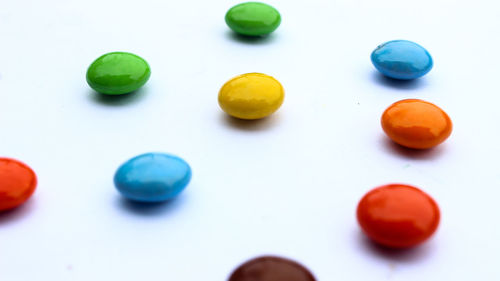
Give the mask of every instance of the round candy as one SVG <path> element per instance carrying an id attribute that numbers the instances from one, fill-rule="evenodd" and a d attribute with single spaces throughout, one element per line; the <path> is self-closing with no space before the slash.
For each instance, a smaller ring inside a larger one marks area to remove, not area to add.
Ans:
<path id="1" fill-rule="evenodd" d="M 418 245 L 429 238 L 436 230 L 438 226 L 440 218 L 440 214 L 439 209 L 435 201 L 428 195 L 416 187 L 400 184 L 391 184 L 376 188 L 366 194 L 359 203 L 357 210 L 357 218 L 361 227 L 368 237 L 381 245 L 393 248 L 406 248 Z"/>
<path id="2" fill-rule="evenodd" d="M 405 147 L 417 149 L 425 149 L 433 147 L 441 143 L 447 139 L 451 133 L 452 129 L 452 123 L 448 115 L 441 109 L 432 103 L 416 99 L 409 99 L 396 102 L 387 108 L 383 114 L 381 120 L 382 127 L 386 134 L 395 142 Z"/>
<path id="3" fill-rule="evenodd" d="M 118 95 L 132 92 L 138 89 L 146 83 L 150 77 L 151 71 L 147 62 L 139 56 L 130 53 L 122 52 L 111 52 L 113 53 L 108 53 L 96 59 L 90 66 L 87 71 L 86 79 L 90 87 L 99 93 L 111 95 Z"/>
<path id="4" fill-rule="evenodd" d="M 131 200 L 145 202 L 159 202 L 171 199 L 177 196 L 187 185 L 191 178 L 191 168 L 183 159 L 169 154 L 159 153 L 146 153 L 135 157 L 129 160 L 119 167 L 114 177 L 115 186 L 122 195 Z"/>
<path id="5" fill-rule="evenodd" d="M 242 119 L 259 119 L 270 115 L 276 111 L 281 105 L 284 99 L 284 90 L 282 86 L 277 80 L 270 76 L 259 73 L 248 73 L 236 77 L 224 84 L 219 93 L 218 99 L 220 107 L 231 116 Z"/>
<path id="6" fill-rule="evenodd" d="M 421 46 L 413 42 L 404 40 L 393 40 L 385 43 L 377 47 L 371 54 L 371 60 L 376 69 L 380 71 L 384 75 L 391 78 L 396 79 L 406 80 L 418 78 L 429 72 L 433 66 L 433 60 L 429 53 Z"/>
<path id="7" fill-rule="evenodd" d="M 229 281 L 314 281 L 316 280 L 312 274 L 308 269 L 294 261 L 288 259 L 277 257 L 265 256 L 263 257 L 259 257 L 248 261 L 238 267 L 230 276 Z"/>
<path id="8" fill-rule="evenodd" d="M 279 12 L 271 6 L 263 3 L 255 2 L 245 2 L 237 5 L 228 10 L 225 17 L 225 21 L 230 28 L 237 33 L 249 36 L 261 36 L 269 34 L 277 29 L 281 22 L 281 17 Z"/>
<path id="9" fill-rule="evenodd" d="M 5 158 L 0 158 L 0 211 L 2 211 L 14 208 L 22 204 L 29 199 L 35 190 L 37 183 L 36 175 L 32 169 L 22 162 L 13 159 Z"/>

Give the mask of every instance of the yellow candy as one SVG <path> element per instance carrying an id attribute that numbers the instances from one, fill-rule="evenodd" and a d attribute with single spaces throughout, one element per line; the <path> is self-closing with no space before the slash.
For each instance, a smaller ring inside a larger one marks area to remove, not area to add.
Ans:
<path id="1" fill-rule="evenodd" d="M 277 80 L 270 76 L 259 73 L 249 73 L 235 77 L 224 84 L 219 93 L 218 99 L 220 107 L 228 114 L 237 118 L 250 120 L 263 118 L 272 114 L 280 107 L 284 99 L 284 90 L 282 86 Z"/>

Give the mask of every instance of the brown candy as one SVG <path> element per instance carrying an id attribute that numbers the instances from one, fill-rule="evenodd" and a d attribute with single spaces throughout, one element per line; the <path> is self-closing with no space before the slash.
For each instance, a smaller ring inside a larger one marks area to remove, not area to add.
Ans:
<path id="1" fill-rule="evenodd" d="M 284 258 L 269 256 L 263 256 L 248 261 L 239 266 L 230 276 L 229 281 L 314 281 L 316 280 L 312 274 L 308 269 L 294 261 Z"/>

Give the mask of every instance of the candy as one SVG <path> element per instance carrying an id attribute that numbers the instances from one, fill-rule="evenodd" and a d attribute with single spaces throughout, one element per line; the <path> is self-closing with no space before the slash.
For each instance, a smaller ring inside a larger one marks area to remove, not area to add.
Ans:
<path id="1" fill-rule="evenodd" d="M 86 78 L 90 87 L 99 93 L 111 95 L 119 95 L 129 93 L 135 91 L 144 85 L 148 80 L 151 73 L 149 65 L 145 60 L 138 56 L 130 53 L 122 52 L 111 52 L 113 53 L 108 53 L 96 59 L 88 68 Z"/>
<path id="2" fill-rule="evenodd" d="M 285 258 L 269 256 L 263 256 L 248 261 L 241 265 L 233 272 L 229 278 L 229 281 L 314 281 L 316 280 L 312 274 L 308 269 L 296 262 Z"/>
<path id="3" fill-rule="evenodd" d="M 421 46 L 413 42 L 404 40 L 393 40 L 385 43 L 377 47 L 371 54 L 371 60 L 376 69 L 380 71 L 385 76 L 396 79 L 406 80 L 418 78 L 424 75 L 430 71 L 433 65 L 433 60 L 429 53 Z"/>
<path id="4" fill-rule="evenodd" d="M 17 160 L 6 158 L 0 158 L 0 211 L 8 210 L 16 207 L 28 200 L 35 190 L 37 183 L 37 177 L 33 170 L 25 164 Z"/>
<path id="5" fill-rule="evenodd" d="M 427 240 L 436 230 L 438 226 L 440 218 L 440 211 L 435 201 L 428 195 L 416 187 L 402 184 L 391 184 L 376 188 L 366 194 L 359 203 L 357 210 L 357 218 L 360 225 L 366 235 L 376 242 L 384 246 L 395 248 L 406 248 L 415 246 Z"/>
<path id="6" fill-rule="evenodd" d="M 231 116 L 242 119 L 259 119 L 270 115 L 276 111 L 281 105 L 284 99 L 284 90 L 282 86 L 277 80 L 270 76 L 259 73 L 248 73 L 236 77 L 224 84 L 219 93 L 218 99 L 220 107 Z"/>
<path id="7" fill-rule="evenodd" d="M 381 124 L 384 131 L 393 141 L 405 147 L 417 149 L 425 149 L 433 147 L 441 143 L 447 139 L 451 133 L 452 129 L 452 123 L 449 117 L 443 110 L 432 103 L 416 99 L 409 99 L 396 102 L 387 108 L 383 114 L 381 120 Z"/>
<path id="8" fill-rule="evenodd" d="M 131 200 L 145 202 L 159 202 L 171 199 L 177 196 L 188 184 L 191 178 L 191 168 L 183 159 L 169 154 L 159 153 L 146 153 L 135 157 L 129 160 L 119 167 L 114 177 L 114 182 L 117 189 L 122 195 Z"/>
<path id="9" fill-rule="evenodd" d="M 233 31 L 243 35 L 252 36 L 261 36 L 269 34 L 278 28 L 281 22 L 281 17 L 278 11 L 271 6 L 263 3 L 255 2 L 247 2 L 236 5 L 227 11 L 225 18 L 227 24 Z"/>

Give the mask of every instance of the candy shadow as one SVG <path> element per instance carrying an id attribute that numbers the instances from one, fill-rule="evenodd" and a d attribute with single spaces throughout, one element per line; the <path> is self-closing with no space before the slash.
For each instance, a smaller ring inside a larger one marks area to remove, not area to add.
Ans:
<path id="1" fill-rule="evenodd" d="M 147 88 L 141 88 L 137 90 L 130 93 L 119 95 L 108 95 L 99 93 L 93 90 L 88 90 L 90 91 L 88 95 L 93 102 L 103 105 L 108 106 L 126 106 L 126 105 L 138 102 L 143 99 L 147 94 Z"/>
<path id="2" fill-rule="evenodd" d="M 374 242 L 365 235 L 360 231 L 358 235 L 359 237 L 358 239 L 360 244 L 363 251 L 367 252 L 373 255 L 377 258 L 383 258 L 393 262 L 414 263 L 429 258 L 427 257 L 433 253 L 434 247 L 432 247 L 432 243 L 424 243 L 415 247 L 410 248 L 406 249 L 395 249 L 386 247 L 381 245 Z"/>
<path id="3" fill-rule="evenodd" d="M 141 216 L 162 216 L 173 213 L 181 207 L 185 202 L 184 196 L 180 195 L 179 197 L 169 200 L 162 202 L 156 202 L 148 203 L 133 201 L 125 198 L 121 196 L 117 198 L 117 204 L 118 208 L 127 212 L 130 213 Z"/>
<path id="4" fill-rule="evenodd" d="M 221 120 L 225 123 L 230 127 L 240 130 L 247 131 L 262 131 L 266 130 L 270 128 L 276 124 L 278 119 L 279 119 L 277 114 L 272 115 L 261 119 L 253 120 L 247 120 L 235 118 L 228 115 L 224 113 L 221 113 Z"/>
<path id="5" fill-rule="evenodd" d="M 415 149 L 407 148 L 396 143 L 391 140 L 386 136 L 381 136 L 382 140 L 381 139 L 383 149 L 390 153 L 406 158 L 410 158 L 418 160 L 424 160 L 433 159 L 439 157 L 445 151 L 443 145 L 443 144 L 437 146 L 429 149 Z"/>
<path id="6" fill-rule="evenodd" d="M 373 71 L 371 77 L 372 75 L 372 80 L 377 84 L 387 87 L 390 87 L 405 90 L 412 90 L 424 87 L 426 83 L 425 79 L 421 78 L 414 79 L 408 80 L 400 80 L 387 77 L 383 75 L 379 72 L 377 71 Z"/>
<path id="7" fill-rule="evenodd" d="M 8 224 L 19 220 L 24 218 L 24 217 L 28 216 L 34 207 L 34 202 L 33 204 L 32 200 L 29 200 L 22 205 L 12 209 L 0 212 L 0 226 Z"/>
<path id="8" fill-rule="evenodd" d="M 272 43 L 275 39 L 275 35 L 271 34 L 264 36 L 248 36 L 239 34 L 230 30 L 229 29 L 226 33 L 226 37 L 230 39 L 231 41 L 235 41 L 240 43 L 249 44 L 259 45 L 260 44 L 268 44 Z"/>

